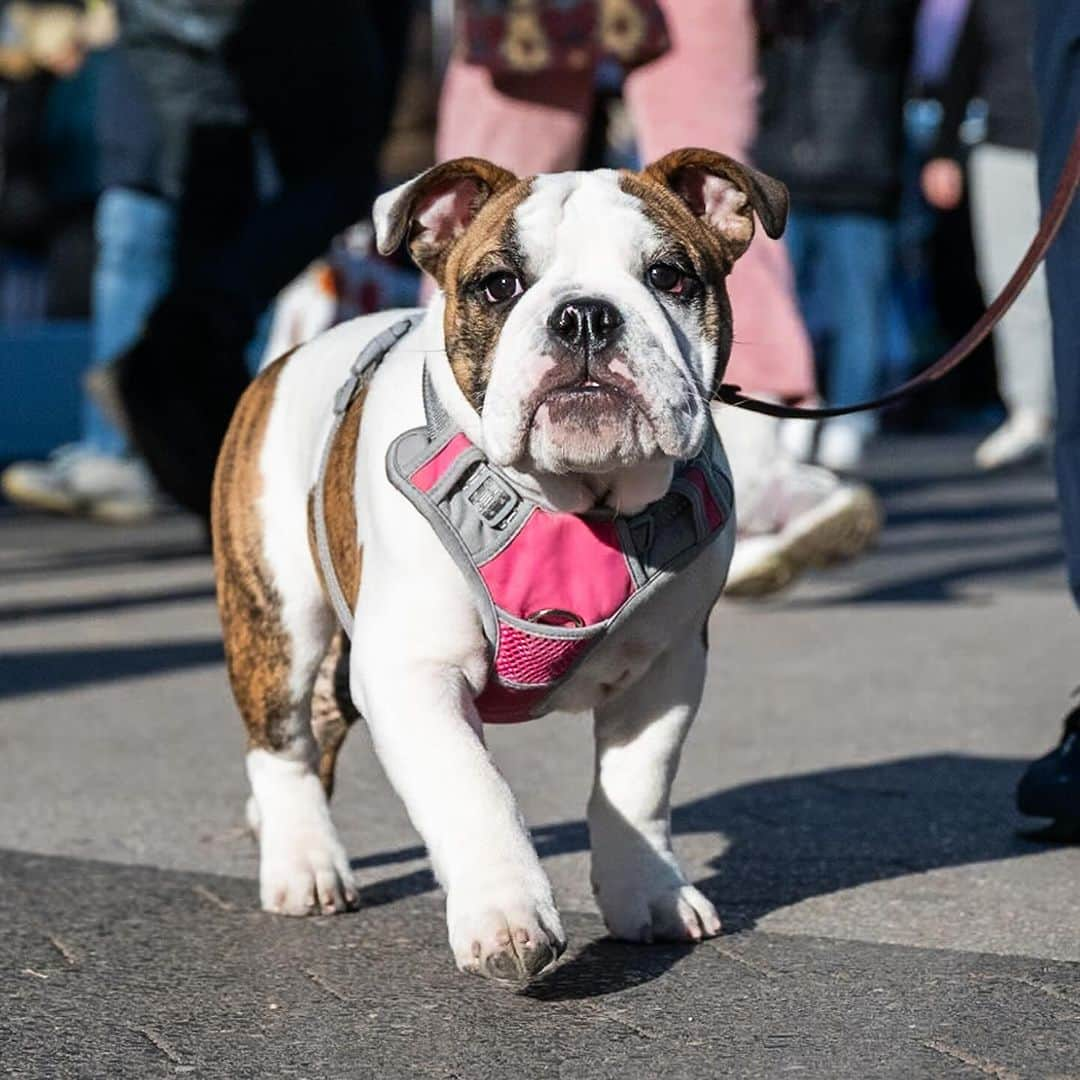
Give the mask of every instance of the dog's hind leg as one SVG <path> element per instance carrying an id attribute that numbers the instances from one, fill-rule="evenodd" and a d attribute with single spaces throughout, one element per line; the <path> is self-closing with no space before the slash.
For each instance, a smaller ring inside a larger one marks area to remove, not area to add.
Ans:
<path id="1" fill-rule="evenodd" d="M 347 637 L 340 629 L 332 640 L 330 649 L 319 668 L 314 687 L 312 706 L 312 727 L 319 749 L 318 774 L 328 799 L 332 796 L 337 758 L 350 726 L 359 718 L 360 714 L 352 700 L 349 689 L 349 669 L 350 649 Z"/>
<path id="2" fill-rule="evenodd" d="M 252 789 L 248 816 L 260 842 L 260 895 L 263 908 L 286 914 L 342 911 L 355 902 L 356 894 L 346 854 L 332 824 L 326 795 L 318 774 L 320 752 L 312 727 L 312 689 L 332 637 L 333 623 L 309 549 L 305 519 L 307 491 L 290 482 L 290 463 L 284 450 L 277 454 L 274 438 L 274 394 L 280 363 L 269 367 L 249 388 L 240 403 L 222 449 L 215 479 L 213 525 L 217 586 L 230 682 L 248 731 L 247 770 Z"/>

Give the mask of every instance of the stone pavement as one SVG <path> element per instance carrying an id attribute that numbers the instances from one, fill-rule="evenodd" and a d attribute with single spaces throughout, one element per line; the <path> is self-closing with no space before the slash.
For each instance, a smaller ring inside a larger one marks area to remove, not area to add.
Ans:
<path id="1" fill-rule="evenodd" d="M 879 551 L 856 565 L 817 575 L 778 601 L 751 606 L 722 603 L 713 617 L 710 681 L 676 787 L 675 838 L 687 869 L 718 906 L 729 933 L 697 948 L 623 946 L 606 939 L 589 897 L 584 808 L 592 766 L 587 722 L 567 716 L 491 733 L 493 749 L 521 800 L 566 916 L 572 949 L 552 976 L 517 994 L 457 975 L 447 950 L 438 897 L 416 838 L 360 730 L 343 754 L 335 814 L 364 888 L 364 910 L 350 917 L 285 921 L 256 911 L 254 850 L 241 827 L 243 735 L 224 682 L 208 564 L 197 529 L 179 516 L 127 531 L 0 511 L 0 1076 L 27 1077 L 488 1077 L 915 1076 L 1080 1077 L 1080 850 L 1021 836 L 1011 791 L 1025 759 L 1051 745 L 1079 674 L 1080 622 L 1065 599 L 1051 481 L 1040 467 L 988 479 L 969 470 L 971 439 L 912 438 L 885 443 L 870 470 L 888 505 L 889 525 Z"/>

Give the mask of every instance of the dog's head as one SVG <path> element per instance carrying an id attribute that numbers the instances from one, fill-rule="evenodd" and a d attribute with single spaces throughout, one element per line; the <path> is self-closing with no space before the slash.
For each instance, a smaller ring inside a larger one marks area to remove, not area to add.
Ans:
<path id="1" fill-rule="evenodd" d="M 597 475 L 654 464 L 665 491 L 675 461 L 693 457 L 702 445 L 709 421 L 708 401 L 728 359 L 731 343 L 731 314 L 724 283 L 733 263 L 751 244 L 755 214 L 770 237 L 782 233 L 788 208 L 785 186 L 721 154 L 699 149 L 674 151 L 638 173 L 612 170 L 545 175 L 522 180 L 490 162 L 466 157 L 439 165 L 377 199 L 374 214 L 378 246 L 386 254 L 407 238 L 414 261 L 436 278 L 445 295 L 445 344 L 450 367 L 467 403 L 479 414 L 485 452 L 494 463 L 533 473 Z"/>

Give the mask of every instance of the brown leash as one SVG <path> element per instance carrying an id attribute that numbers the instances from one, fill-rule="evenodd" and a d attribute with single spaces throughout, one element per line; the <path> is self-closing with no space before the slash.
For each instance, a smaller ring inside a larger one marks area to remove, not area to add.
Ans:
<path id="1" fill-rule="evenodd" d="M 779 418 L 823 419 L 881 408 L 896 402 L 940 379 L 967 358 L 989 335 L 1019 295 L 1043 259 L 1061 227 L 1080 183 L 1080 125 L 1077 125 L 1070 151 L 1049 207 L 1043 217 L 1038 232 L 1010 280 L 964 337 L 928 368 L 885 395 L 869 401 L 836 407 L 803 408 L 778 404 L 745 396 L 737 385 L 722 384 L 714 395 L 720 401 L 752 411 Z"/>

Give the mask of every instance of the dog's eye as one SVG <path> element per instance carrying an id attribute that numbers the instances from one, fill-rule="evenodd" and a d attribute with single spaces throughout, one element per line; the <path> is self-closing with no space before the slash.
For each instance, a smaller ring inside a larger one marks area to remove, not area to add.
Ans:
<path id="1" fill-rule="evenodd" d="M 660 262 L 648 267 L 647 278 L 651 286 L 659 291 L 682 297 L 690 296 L 695 292 L 698 286 L 697 279 L 685 273 L 677 267 L 670 264 Z"/>
<path id="2" fill-rule="evenodd" d="M 480 282 L 486 300 L 493 304 L 504 302 L 518 295 L 523 291 L 520 279 L 514 274 L 508 271 L 497 271 L 490 274 Z"/>

